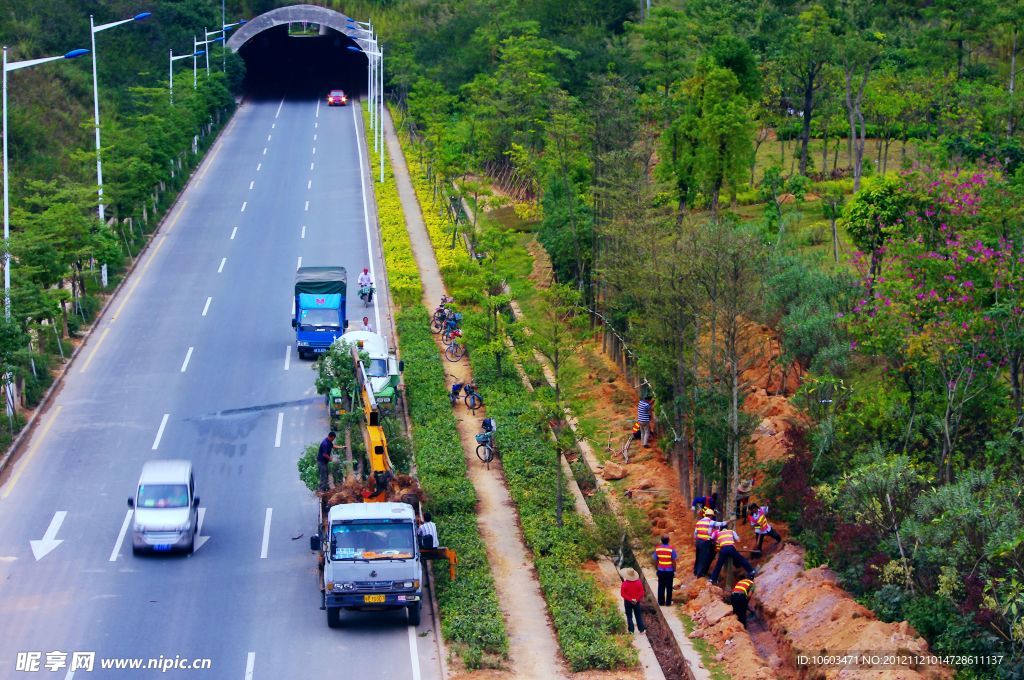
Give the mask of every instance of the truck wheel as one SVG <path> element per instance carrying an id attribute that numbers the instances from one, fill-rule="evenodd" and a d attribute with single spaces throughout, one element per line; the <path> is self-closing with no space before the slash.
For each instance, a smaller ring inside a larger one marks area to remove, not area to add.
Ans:
<path id="1" fill-rule="evenodd" d="M 132 552 L 133 556 L 139 556 L 143 554 L 143 550 L 133 545 L 132 548 Z"/>
<path id="2" fill-rule="evenodd" d="M 327 624 L 329 628 L 335 629 L 341 627 L 341 609 L 338 607 L 327 607 Z"/>
<path id="3" fill-rule="evenodd" d="M 421 621 L 422 602 L 417 602 L 416 604 L 408 607 L 408 621 L 411 626 L 419 626 Z"/>

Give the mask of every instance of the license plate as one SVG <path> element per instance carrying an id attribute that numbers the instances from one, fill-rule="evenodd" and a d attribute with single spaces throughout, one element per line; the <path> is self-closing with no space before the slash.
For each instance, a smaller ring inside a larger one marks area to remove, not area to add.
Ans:
<path id="1" fill-rule="evenodd" d="M 390 403 L 392 398 L 388 397 L 382 397 L 380 398 L 376 398 L 377 403 Z"/>
<path id="2" fill-rule="evenodd" d="M 160 544 L 154 546 L 154 550 L 159 551 L 168 551 L 173 547 L 169 544 Z"/>
<path id="3" fill-rule="evenodd" d="M 328 349 L 323 347 L 317 347 L 319 348 L 314 348 L 313 352 L 316 353 L 325 353 Z"/>
<path id="4" fill-rule="evenodd" d="M 386 596 L 382 594 L 377 595 L 364 595 L 364 603 L 384 603 L 386 600 Z"/>

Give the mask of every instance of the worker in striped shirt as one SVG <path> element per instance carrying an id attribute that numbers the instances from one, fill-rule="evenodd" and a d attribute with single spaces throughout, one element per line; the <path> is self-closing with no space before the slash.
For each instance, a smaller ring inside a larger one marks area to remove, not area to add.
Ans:
<path id="1" fill-rule="evenodd" d="M 637 422 L 640 427 L 642 445 L 646 448 L 650 447 L 649 443 L 652 409 L 652 400 L 650 396 L 644 396 L 639 401 L 637 407 Z"/>

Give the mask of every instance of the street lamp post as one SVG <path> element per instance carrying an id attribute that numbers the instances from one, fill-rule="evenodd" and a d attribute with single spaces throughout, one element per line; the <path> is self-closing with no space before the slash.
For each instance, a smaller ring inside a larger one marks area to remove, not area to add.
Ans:
<path id="1" fill-rule="evenodd" d="M 380 168 L 379 173 L 379 181 L 384 182 L 383 139 L 382 117 L 383 99 L 382 93 L 383 87 L 383 48 L 378 45 L 378 51 L 374 51 L 354 46 L 348 46 L 348 50 L 362 52 L 367 55 L 368 61 L 372 61 L 371 57 L 378 59 L 377 74 L 376 97 L 371 106 L 371 111 L 373 106 L 377 106 L 377 126 L 375 130 L 375 140 L 374 138 L 375 150 L 378 152 Z"/>
<path id="2" fill-rule="evenodd" d="M 62 59 L 71 59 L 88 54 L 90 50 L 80 49 L 75 49 L 63 55 L 9 63 L 7 57 L 7 47 L 4 45 L 2 59 L 3 70 L 2 79 L 2 131 L 3 171 L 4 259 L 4 310 L 6 319 L 10 320 L 10 259 L 9 226 L 9 177 L 7 107 L 7 91 L 8 73 L 12 71 Z"/>
<path id="3" fill-rule="evenodd" d="M 228 31 L 235 27 L 246 23 L 247 20 L 242 19 L 234 23 L 228 24 L 222 23 L 222 29 L 208 32 L 204 29 L 206 41 L 210 41 L 211 36 L 220 35 L 222 41 L 225 41 L 222 47 L 222 70 L 226 72 L 226 35 Z M 206 61 L 207 71 L 209 74 L 209 55 L 207 53 Z"/>
<path id="4" fill-rule="evenodd" d="M 194 35 L 194 47 L 193 52 L 201 55 L 203 54 L 207 54 L 207 74 L 209 74 L 208 59 L 208 50 L 205 46 L 217 42 L 223 42 L 224 38 L 223 35 L 213 39 L 209 39 L 202 41 L 197 41 Z M 194 90 L 197 86 L 197 69 L 196 62 L 193 60 Z M 199 51 L 199 46 L 204 46 L 203 51 Z"/>
<path id="5" fill-rule="evenodd" d="M 176 56 L 173 53 L 173 49 L 169 49 L 169 83 L 170 103 L 172 106 L 174 102 L 173 97 L 173 62 L 183 59 L 194 58 L 203 54 L 203 51 L 194 52 L 191 54 L 187 54 Z"/>
<path id="6" fill-rule="evenodd" d="M 94 102 L 94 119 L 98 193 L 98 215 L 101 222 L 105 222 L 105 206 L 103 200 L 103 189 L 101 151 L 101 138 L 97 72 L 96 33 L 121 25 L 133 22 L 141 21 L 152 15 L 150 12 L 144 12 L 127 19 L 95 26 L 93 15 L 90 15 L 92 71 Z"/>

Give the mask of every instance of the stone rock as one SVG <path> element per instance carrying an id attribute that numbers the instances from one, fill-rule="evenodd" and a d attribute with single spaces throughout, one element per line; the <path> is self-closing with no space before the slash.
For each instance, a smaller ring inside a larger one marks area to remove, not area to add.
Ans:
<path id="1" fill-rule="evenodd" d="M 644 479 L 636 485 L 635 489 L 644 490 L 653 488 L 654 484 L 652 480 L 648 479 Z"/>
<path id="2" fill-rule="evenodd" d="M 624 466 L 613 461 L 607 461 L 602 471 L 602 477 L 606 480 L 617 480 L 622 479 L 628 475 L 628 472 Z"/>

